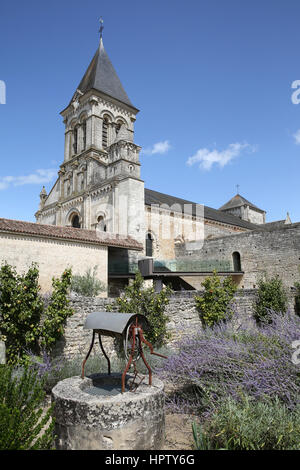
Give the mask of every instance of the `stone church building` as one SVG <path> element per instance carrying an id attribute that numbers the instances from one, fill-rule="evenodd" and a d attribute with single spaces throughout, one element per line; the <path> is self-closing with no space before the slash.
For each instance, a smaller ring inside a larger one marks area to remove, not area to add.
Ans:
<path id="1" fill-rule="evenodd" d="M 138 269 L 140 259 L 144 276 L 161 283 L 171 283 L 176 290 L 199 288 L 204 277 L 216 269 L 223 276 L 231 275 L 241 287 L 250 288 L 255 286 L 257 276 L 263 273 L 285 275 L 285 283 L 290 286 L 300 277 L 300 224 L 292 224 L 288 214 L 282 221 L 266 223 L 266 212 L 238 194 L 218 209 L 213 208 L 145 188 L 141 173 L 140 153 L 141 147 L 134 142 L 134 124 L 139 111 L 131 102 L 105 50 L 101 36 L 99 47 L 66 108 L 61 113 L 65 127 L 64 160 L 60 166 L 57 179 L 49 193 L 43 188 L 40 194 L 40 205 L 36 214 L 36 224 L 0 219 L 0 247 L 2 238 L 7 240 L 16 235 L 17 223 L 23 237 L 43 237 L 43 230 L 51 240 L 68 241 L 76 247 L 79 243 L 93 244 L 93 254 L 84 255 L 84 248 L 80 253 L 81 264 L 75 248 L 70 258 L 78 270 L 96 265 L 101 266 L 101 279 L 108 285 L 110 294 L 123 287 Z M 18 257 L 2 256 L 2 260 L 6 259 L 25 266 L 21 253 Z M 57 256 L 54 248 L 51 255 L 55 259 L 58 255 L 65 262 L 62 248 Z"/>

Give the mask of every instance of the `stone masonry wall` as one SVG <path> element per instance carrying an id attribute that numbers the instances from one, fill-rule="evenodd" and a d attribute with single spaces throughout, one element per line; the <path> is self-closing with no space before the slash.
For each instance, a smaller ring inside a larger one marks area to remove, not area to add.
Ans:
<path id="1" fill-rule="evenodd" d="M 61 240 L 56 238 L 32 236 L 26 234 L 6 233 L 0 233 L 0 263 L 6 262 L 16 267 L 17 271 L 20 273 L 27 271 L 32 262 L 37 262 L 39 269 L 39 282 L 43 293 L 51 291 L 52 287 L 52 277 L 60 277 L 66 268 L 72 267 L 73 274 L 77 274 L 84 275 L 87 269 L 98 266 L 96 276 L 101 282 L 107 286 L 107 247 L 102 245 L 73 241 L 75 240 Z"/>
<path id="2" fill-rule="evenodd" d="M 278 275 L 286 286 L 290 288 L 296 282 L 300 282 L 300 223 L 286 225 L 278 228 L 258 230 L 233 235 L 229 237 L 222 237 L 204 241 L 202 249 L 193 249 L 192 243 L 183 245 L 177 249 L 177 257 L 188 261 L 189 259 L 230 261 L 233 267 L 232 256 L 234 252 L 239 252 L 241 259 L 241 267 L 244 274 L 240 279 L 239 287 L 247 289 L 255 288 L 260 277 L 265 274 L 269 276 L 273 276 Z"/>
<path id="3" fill-rule="evenodd" d="M 84 322 L 88 314 L 94 311 L 105 311 L 108 305 L 113 303 L 115 299 L 111 298 L 88 298 L 72 295 L 71 300 L 71 305 L 74 309 L 74 315 L 68 319 L 64 339 L 56 347 L 55 355 L 61 355 L 67 358 L 80 356 L 83 360 L 87 353 L 92 339 L 92 331 L 83 329 Z M 197 310 L 195 305 L 194 296 L 200 293 L 195 291 L 190 292 L 186 291 L 185 293 L 179 292 L 173 295 L 167 308 L 166 313 L 169 318 L 167 326 L 168 330 L 171 334 L 171 338 L 168 344 L 171 347 L 175 347 L 176 341 L 184 335 L 193 334 L 196 329 L 201 328 L 201 324 Z M 255 289 L 237 291 L 235 298 L 235 322 L 236 326 L 254 323 L 253 316 L 253 304 L 256 298 L 257 292 Z M 113 338 L 103 337 L 103 344 L 106 351 L 111 355 L 115 355 Z M 294 309 L 294 295 L 291 290 L 288 296 L 289 300 L 289 307 Z M 102 354 L 100 350 L 97 337 L 93 348 L 97 354 Z"/>

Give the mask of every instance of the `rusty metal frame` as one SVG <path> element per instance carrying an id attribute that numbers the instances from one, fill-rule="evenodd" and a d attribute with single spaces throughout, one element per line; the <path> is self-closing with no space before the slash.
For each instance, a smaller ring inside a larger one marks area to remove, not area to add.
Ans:
<path id="1" fill-rule="evenodd" d="M 121 383 L 122 387 L 121 389 L 123 394 L 125 391 L 125 383 L 126 375 L 132 363 L 134 367 L 134 377 L 132 382 L 130 386 L 130 391 L 135 391 L 142 381 L 143 381 L 144 377 L 143 376 L 138 384 L 134 382 L 138 376 L 138 372 L 137 370 L 136 363 L 138 359 L 134 357 L 135 355 L 136 346 L 138 347 L 138 351 L 148 371 L 149 377 L 149 385 L 152 386 L 152 370 L 145 357 L 142 346 L 142 343 L 146 344 L 149 348 L 151 354 L 156 355 L 163 358 L 167 358 L 167 356 L 154 352 L 153 346 L 150 342 L 146 340 L 144 336 L 142 327 L 140 323 L 138 323 L 138 317 L 136 317 L 135 321 L 130 324 L 128 328 L 128 335 L 131 340 L 131 348 L 129 358 L 124 370 L 122 374 Z M 100 331 L 93 329 L 92 339 L 89 350 L 82 364 L 82 370 L 81 374 L 82 380 L 84 377 L 84 371 L 86 362 L 91 352 L 94 345 L 95 337 L 96 332 L 98 332 L 99 344 L 102 352 L 107 361 L 108 365 L 108 375 L 111 375 L 111 367 L 110 360 L 104 349 L 102 342 Z"/>
<path id="2" fill-rule="evenodd" d="M 81 377 L 83 379 L 85 374 L 84 373 L 85 365 L 89 356 L 90 356 L 91 351 L 92 351 L 95 339 L 96 330 L 93 330 L 92 341 L 88 352 L 82 364 L 82 368 Z M 111 375 L 111 367 L 110 360 L 105 351 L 103 346 L 101 338 L 101 335 L 98 331 L 98 334 L 99 344 L 102 352 L 107 361 L 108 365 L 108 375 Z"/>

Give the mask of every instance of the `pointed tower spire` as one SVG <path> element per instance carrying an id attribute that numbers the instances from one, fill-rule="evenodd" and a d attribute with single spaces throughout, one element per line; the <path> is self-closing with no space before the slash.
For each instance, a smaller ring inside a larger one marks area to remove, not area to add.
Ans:
<path id="1" fill-rule="evenodd" d="M 75 93 L 72 98 L 71 103 L 78 93 L 82 95 L 92 89 L 99 91 L 129 106 L 135 110 L 138 111 L 132 104 L 127 94 L 124 89 L 118 76 L 105 50 L 103 42 L 103 29 L 104 29 L 102 16 L 100 19 L 100 27 L 99 31 L 100 35 L 100 39 L 99 46 L 92 60 Z"/>

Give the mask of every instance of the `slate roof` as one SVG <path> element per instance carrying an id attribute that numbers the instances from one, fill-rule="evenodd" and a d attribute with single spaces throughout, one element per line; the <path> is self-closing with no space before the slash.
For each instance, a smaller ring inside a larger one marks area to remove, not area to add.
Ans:
<path id="1" fill-rule="evenodd" d="M 204 206 L 204 218 L 222 223 L 236 226 L 251 230 L 257 229 L 259 227 L 257 225 L 243 220 L 231 214 L 223 212 L 219 210 L 206 206 Z M 180 204 L 182 212 L 184 208 L 184 204 L 192 204 L 192 215 L 196 215 L 196 207 L 197 203 L 186 200 L 165 194 L 145 188 L 145 205 L 158 204 L 166 204 L 169 206 L 176 204 Z"/>
<path id="2" fill-rule="evenodd" d="M 0 218 L 0 232 L 6 232 L 18 234 L 23 234 L 36 236 L 69 240 L 73 241 L 91 243 L 99 245 L 116 247 L 137 250 L 142 250 L 144 246 L 130 236 L 126 237 L 110 234 L 106 232 L 101 233 L 95 230 L 80 229 L 72 227 L 66 227 L 42 224 L 30 222 Z"/>
<path id="3" fill-rule="evenodd" d="M 104 48 L 103 42 L 101 37 L 99 46 L 90 64 L 77 89 L 79 89 L 83 94 L 92 89 L 100 91 L 119 101 L 128 105 L 135 109 L 123 87 L 117 74 Z M 76 91 L 74 95 L 75 97 Z"/>
<path id="4" fill-rule="evenodd" d="M 221 207 L 218 209 L 221 210 L 221 211 L 234 208 L 239 207 L 246 205 L 257 210 L 261 212 L 265 212 L 239 194 L 237 194 L 225 204 Z"/>

